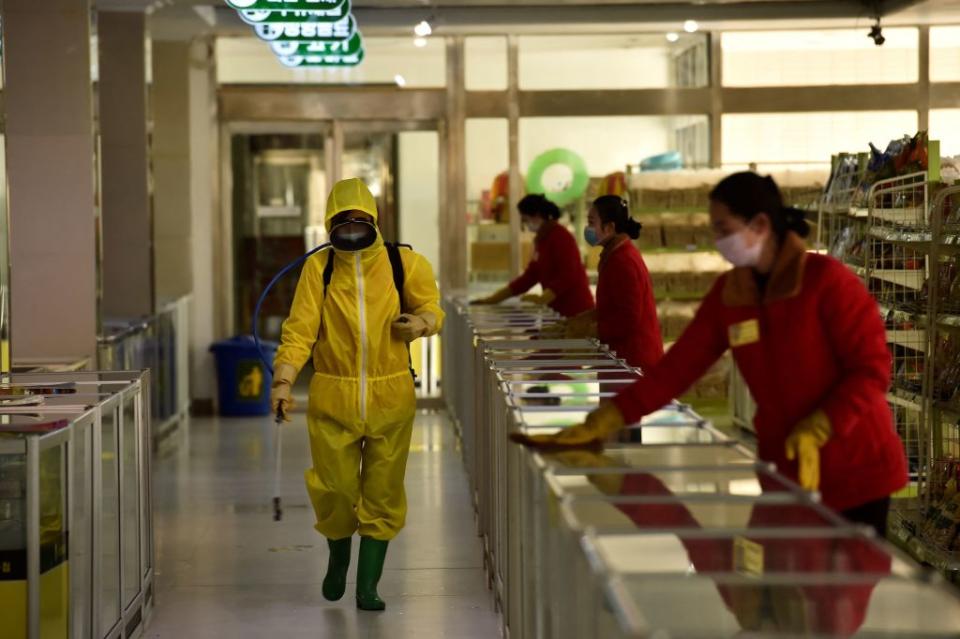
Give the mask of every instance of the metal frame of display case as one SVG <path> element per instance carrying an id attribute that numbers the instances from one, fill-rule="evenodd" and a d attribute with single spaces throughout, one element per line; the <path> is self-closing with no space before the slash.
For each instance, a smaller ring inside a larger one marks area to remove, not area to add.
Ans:
<path id="1" fill-rule="evenodd" d="M 712 506 L 712 526 L 688 526 L 680 535 L 729 540 L 738 533 L 763 531 L 779 539 L 789 535 L 819 539 L 871 537 L 869 531 L 849 525 L 768 465 L 756 461 L 749 449 L 725 437 L 686 406 L 674 403 L 640 423 L 649 435 L 641 444 L 626 442 L 608 447 L 614 459 L 631 460 L 622 467 L 562 467 L 564 457 L 551 457 L 507 442 L 510 432 L 547 433 L 581 422 L 588 412 L 611 394 L 596 387 L 551 390 L 550 385 L 598 384 L 608 375 L 627 382 L 640 374 L 597 343 L 543 339 L 533 334 L 542 323 L 536 311 L 513 308 L 479 311 L 448 301 L 454 335 L 449 352 L 454 353 L 444 383 L 454 385 L 448 399 L 453 416 L 459 423 L 484 551 L 484 567 L 502 619 L 504 636 L 513 639 L 562 639 L 587 636 L 649 637 L 658 629 L 644 626 L 618 585 L 621 575 L 599 563 L 590 550 L 590 534 L 649 535 L 653 532 L 678 533 L 676 525 L 657 531 L 626 527 L 622 531 L 573 522 L 574 504 L 654 506 L 694 503 Z M 731 478 L 706 494 L 669 488 L 646 495 L 569 492 L 564 482 L 583 484 L 596 476 L 646 474 L 653 472 L 695 478 L 705 473 Z M 794 521 L 751 527 L 750 518 L 756 504 L 797 507 L 815 515 L 815 525 L 799 525 Z M 755 480 L 760 491 L 742 495 L 732 490 L 732 480 L 759 474 L 784 490 L 764 493 L 768 480 Z M 618 621 L 599 635 L 595 621 L 610 606 L 620 613 Z M 960 602 L 932 585 L 932 591 L 960 615 Z M 919 577 L 902 581 L 914 588 L 926 587 Z M 546 396 L 559 405 L 530 405 Z M 809 579 L 832 583 L 827 573 Z M 546 385 L 546 392 L 529 392 L 531 386 Z M 896 555 L 881 544 L 883 557 Z"/>
<path id="2" fill-rule="evenodd" d="M 67 637 L 110 639 L 141 636 L 153 608 L 155 559 L 154 552 L 151 465 L 152 446 L 148 371 L 143 373 L 91 372 L 52 374 L 15 374 L 3 383 L 37 388 L 75 380 L 76 394 L 50 396 L 42 405 L 0 407 L 0 417 L 12 418 L 26 414 L 51 419 L 68 418 L 71 424 L 53 433 L 12 433 L 14 437 L 0 440 L 0 450 L 7 451 L 20 447 L 26 451 L 28 479 L 28 638 L 49 637 L 40 629 L 39 516 L 40 498 L 39 455 L 50 447 L 65 444 L 66 533 L 70 535 L 67 558 L 71 564 L 67 610 Z M 105 503 L 111 497 L 104 494 L 104 460 L 112 458 L 116 468 L 116 545 L 116 614 L 105 616 L 103 606 L 105 561 L 104 532 Z M 112 455 L 105 455 L 104 429 L 107 415 L 113 415 Z M 99 375 L 111 390 L 97 391 Z M 135 503 L 135 515 L 128 521 L 126 507 Z M 83 450 L 78 454 L 78 442 L 83 442 Z M 132 568 L 130 550 L 135 550 Z M 84 481 L 83 489 L 76 486 L 78 481 Z"/>

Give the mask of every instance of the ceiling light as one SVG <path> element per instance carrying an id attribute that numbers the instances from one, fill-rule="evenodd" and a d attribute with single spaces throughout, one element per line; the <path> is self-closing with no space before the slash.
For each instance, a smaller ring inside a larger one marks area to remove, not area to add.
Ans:
<path id="1" fill-rule="evenodd" d="M 394 76 L 394 80 L 397 86 L 401 88 L 405 87 L 407 83 L 407 82 L 403 76 L 399 74 L 398 74 Z"/>
<path id="2" fill-rule="evenodd" d="M 674 32 L 670 32 L 666 34 L 666 38 L 669 42 L 674 43 L 678 41 L 679 41 L 680 37 L 678 33 Z"/>
<path id="3" fill-rule="evenodd" d="M 417 36 L 422 37 L 426 37 L 432 35 L 432 28 L 430 24 L 425 19 L 415 26 L 414 31 Z"/>
<path id="4" fill-rule="evenodd" d="M 683 26 L 684 30 L 688 33 L 696 33 L 699 29 L 699 24 L 694 20 L 686 20 Z"/>
<path id="5" fill-rule="evenodd" d="M 414 39 L 414 45 L 418 48 L 422 48 L 427 46 L 427 39 L 423 37 L 418 37 Z"/>

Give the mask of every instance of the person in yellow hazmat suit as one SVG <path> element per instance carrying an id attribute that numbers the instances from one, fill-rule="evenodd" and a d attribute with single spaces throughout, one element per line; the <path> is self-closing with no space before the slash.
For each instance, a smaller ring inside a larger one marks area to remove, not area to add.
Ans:
<path id="1" fill-rule="evenodd" d="M 363 181 L 353 178 L 336 183 L 328 198 L 325 223 L 333 246 L 310 257 L 303 268 L 275 361 L 271 400 L 274 411 L 288 420 L 293 403 L 291 390 L 298 373 L 312 355 L 315 372 L 310 382 L 307 418 L 313 465 L 305 474 L 306 486 L 316 514 L 316 530 L 327 538 L 330 552 L 323 593 L 327 600 L 340 600 L 345 592 L 353 534 L 360 533 L 356 602 L 361 610 L 384 610 L 385 604 L 376 592 L 389 542 L 403 528 L 407 509 L 404 478 L 415 413 L 414 382 L 409 361 L 409 342 L 439 333 L 444 316 L 433 271 L 427 259 L 409 249 L 386 246 L 377 227 L 378 213 L 374 198 Z M 396 268 L 402 265 L 402 286 L 397 285 Z M 389 251 L 399 252 L 400 265 Z"/>

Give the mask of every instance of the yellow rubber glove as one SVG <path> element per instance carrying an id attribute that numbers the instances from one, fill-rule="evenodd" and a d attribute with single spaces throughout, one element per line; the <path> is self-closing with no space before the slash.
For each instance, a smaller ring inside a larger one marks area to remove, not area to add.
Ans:
<path id="1" fill-rule="evenodd" d="M 287 422 L 291 421 L 290 414 L 294 406 L 294 402 L 292 394 L 292 388 L 297 375 L 296 369 L 290 364 L 282 363 L 275 366 L 274 375 L 270 394 L 271 408 L 274 415 L 279 415 L 283 420 Z"/>
<path id="2" fill-rule="evenodd" d="M 432 328 L 436 326 L 436 320 L 431 313 L 424 313 L 423 315 L 407 314 L 402 314 L 393 322 L 391 326 L 393 334 L 398 338 L 409 343 L 431 332 Z"/>
<path id="3" fill-rule="evenodd" d="M 521 300 L 525 302 L 546 306 L 553 302 L 556 298 L 556 294 L 550 289 L 545 289 L 541 295 L 533 294 L 526 294 L 521 297 Z"/>
<path id="4" fill-rule="evenodd" d="M 785 453 L 788 460 L 798 460 L 798 473 L 799 483 L 805 490 L 814 491 L 818 490 L 820 483 L 820 450 L 830 438 L 832 429 L 829 418 L 823 411 L 817 411 L 794 426 L 785 443 Z"/>
<path id="5" fill-rule="evenodd" d="M 597 317 L 596 310 L 591 310 L 580 314 L 568 320 L 564 337 L 567 339 L 583 339 L 597 336 Z"/>
<path id="6" fill-rule="evenodd" d="M 606 440 L 625 425 L 624 419 L 618 408 L 612 403 L 605 403 L 587 416 L 585 423 L 564 429 L 554 434 L 548 435 L 529 435 L 518 433 L 512 433 L 509 438 L 515 442 L 529 447 L 541 449 L 584 448 L 601 447 Z"/>
<path id="7" fill-rule="evenodd" d="M 514 296 L 513 293 L 509 287 L 504 287 L 489 296 L 477 299 L 470 302 L 471 305 L 496 305 Z"/>

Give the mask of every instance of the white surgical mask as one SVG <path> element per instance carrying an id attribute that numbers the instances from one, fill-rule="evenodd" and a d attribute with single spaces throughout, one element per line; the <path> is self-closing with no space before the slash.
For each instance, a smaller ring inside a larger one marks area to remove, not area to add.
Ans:
<path id="1" fill-rule="evenodd" d="M 736 267 L 755 267 L 759 262 L 764 243 L 761 238 L 757 238 L 752 246 L 747 245 L 747 234 L 750 230 L 746 228 L 731 234 L 716 241 L 716 248 L 726 260 Z"/>
<path id="2" fill-rule="evenodd" d="M 525 224 L 526 227 L 529 232 L 536 233 L 539 231 L 542 225 L 542 222 L 538 220 L 539 221 L 530 221 Z"/>

